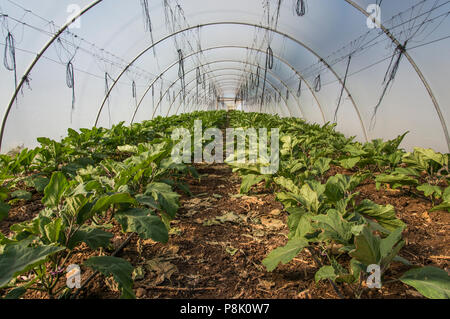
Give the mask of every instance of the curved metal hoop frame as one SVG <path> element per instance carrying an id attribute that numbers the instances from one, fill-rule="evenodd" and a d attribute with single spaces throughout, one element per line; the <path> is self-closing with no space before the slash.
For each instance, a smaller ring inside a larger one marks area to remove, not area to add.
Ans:
<path id="1" fill-rule="evenodd" d="M 323 120 L 324 125 L 326 121 L 322 106 L 315 92 L 309 83 L 302 75 L 302 74 L 295 69 L 290 63 L 283 58 L 276 54 L 274 54 L 274 58 L 280 61 L 291 69 L 306 85 L 309 91 L 312 95 L 317 104 Z M 144 99 L 158 79 L 159 79 L 174 66 L 178 65 L 179 61 L 177 60 L 172 63 L 164 70 L 151 82 L 138 103 L 135 109 L 131 123 L 133 123 L 136 115 Z M 227 46 L 218 46 L 207 48 L 205 48 L 200 51 L 194 52 L 189 54 L 184 57 L 184 60 L 201 52 L 205 52 L 218 49 L 246 49 L 252 51 L 259 52 L 265 54 L 266 51 L 257 48 L 253 48 L 242 46 L 229 45 Z M 301 114 L 302 114 L 304 118 L 304 112 L 300 109 Z"/>
<path id="2" fill-rule="evenodd" d="M 160 98 L 158 103 L 153 112 L 152 119 L 153 119 L 162 101 L 167 94 L 167 93 L 170 89 L 177 81 L 175 81 L 165 92 Z M 287 109 L 289 110 L 288 104 L 286 99 L 283 96 L 277 87 L 269 80 L 267 80 L 267 82 L 273 89 L 275 91 L 282 96 L 282 98 Z M 242 69 L 236 68 L 220 68 L 222 69 L 217 69 L 210 71 L 206 72 L 209 73 L 226 70 L 241 71 L 242 71 Z M 187 87 L 192 83 L 196 81 L 196 77 L 186 84 L 186 88 Z M 182 92 L 182 90 L 180 90 L 176 96 L 174 100 L 175 102 L 179 96 Z M 213 75 L 212 78 L 215 78 L 224 76 L 223 74 L 219 74 L 217 75 Z M 168 109 L 167 114 L 169 114 L 173 104 L 173 101 L 172 103 Z M 187 74 L 196 70 L 196 68 L 193 69 L 186 73 Z M 235 74 L 229 74 L 226 76 L 233 76 L 237 74 Z M 261 74 L 260 76 L 261 80 L 263 78 Z M 259 91 L 260 87 L 258 87 Z M 192 90 L 195 89 L 194 87 Z"/>
<path id="3" fill-rule="evenodd" d="M 72 20 L 68 22 L 55 33 L 55 34 L 40 51 L 25 72 L 20 81 L 12 97 L 3 117 L 0 132 L 0 150 L 2 145 L 6 123 L 15 100 L 17 96 L 34 67 L 46 51 L 61 34 L 77 19 L 93 8 L 104 0 L 95 0 L 79 12 Z M 447 125 L 439 104 L 430 85 L 414 60 L 406 51 L 405 56 L 416 72 L 424 85 L 431 99 L 442 126 L 447 144 L 448 149 L 450 152 L 450 136 Z M 366 140 L 368 140 L 367 133 L 359 111 L 352 96 L 346 87 L 344 87 L 355 108 L 359 118 Z M 363 8 L 351 0 L 344 0 L 344 1 L 358 10 L 358 11 L 367 17 L 370 15 Z M 381 29 L 394 44 L 399 45 L 400 43 L 390 32 L 385 26 L 381 25 Z M 248 25 L 272 31 L 281 34 L 276 30 L 266 27 L 246 23 L 243 25 Z M 339 80 L 342 86 L 342 80 L 323 59 L 321 59 Z M 303 46 L 303 45 L 300 41 L 294 38 L 287 36 L 290 39 Z M 308 47 L 304 46 L 308 50 L 315 55 L 319 57 L 315 52 Z M 136 61 L 141 56 L 138 56 L 130 65 Z M 123 72 L 124 73 L 129 67 L 128 65 Z M 114 83 L 115 86 L 118 79 Z M 98 117 L 99 117 L 101 112 L 100 110 Z M 210 25 L 211 24 L 207 24 L 203 26 Z M 200 25 L 196 27 L 202 27 Z M 122 73 L 119 78 L 123 75 Z M 109 97 L 110 92 L 108 92 Z M 97 118 L 96 125 L 98 120 Z"/>
<path id="4" fill-rule="evenodd" d="M 435 109 L 440 121 L 447 144 L 448 150 L 450 153 L 450 136 L 446 122 L 441 110 L 440 106 L 434 93 L 429 83 L 426 79 L 424 75 L 414 60 L 409 53 L 405 50 L 403 54 L 407 59 L 417 74 L 423 84 L 429 95 L 431 99 Z M 382 24 L 380 24 L 381 29 L 385 34 L 396 46 L 400 46 L 401 44 L 391 32 Z M 352 0 L 343 0 L 352 6 L 368 18 L 371 15 L 367 12 L 360 6 Z"/>
<path id="5" fill-rule="evenodd" d="M 239 63 L 256 67 L 258 66 L 255 64 L 239 60 L 217 60 L 219 61 L 214 61 L 197 66 L 195 67 L 201 67 L 219 63 Z M 270 75 L 274 77 L 276 79 L 289 91 L 291 95 L 295 95 L 294 94 L 288 85 L 280 78 L 275 74 L 272 72 L 270 72 Z M 157 106 L 155 110 L 155 113 L 159 107 L 162 100 L 166 95 L 169 90 L 180 80 L 176 79 L 172 84 L 165 92 Z M 298 99 L 296 99 L 297 104 L 300 110 L 302 109 L 300 103 Z M 291 109 L 290 111 L 289 106 L 287 106 L 288 111 L 290 116 L 292 116 Z M 188 74 L 196 70 L 195 68 L 185 73 Z M 212 70 L 212 72 L 221 71 L 219 70 Z M 131 125 L 134 121 L 134 115 L 133 118 L 131 122 Z M 304 116 L 302 112 L 302 116 L 304 119 Z M 251 72 L 249 73 L 253 74 L 255 73 Z"/>
<path id="6" fill-rule="evenodd" d="M 157 45 L 178 34 L 192 30 L 211 26 L 228 25 L 232 25 L 253 27 L 263 29 L 277 34 L 286 38 L 302 47 L 312 54 L 322 62 L 333 74 L 344 88 L 357 114 L 365 140 L 368 141 L 367 131 L 363 121 L 358 107 L 350 92 L 344 83 L 343 80 L 337 73 L 318 53 L 301 41 L 285 33 L 269 27 L 245 22 L 232 22 L 214 22 L 206 23 L 176 31 L 155 42 L 142 51 L 125 67 L 112 84 L 104 98 L 96 118 L 94 126 L 97 126 L 101 113 L 110 94 L 115 87 L 117 83 L 130 67 L 147 52 Z"/>

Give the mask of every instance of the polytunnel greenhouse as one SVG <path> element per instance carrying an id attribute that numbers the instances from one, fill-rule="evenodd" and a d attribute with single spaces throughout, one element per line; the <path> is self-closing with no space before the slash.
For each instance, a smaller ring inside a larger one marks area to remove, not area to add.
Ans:
<path id="1" fill-rule="evenodd" d="M 448 76 L 450 69 L 450 0 L 213 0 L 57 0 L 0 0 L 0 117 L 0 299 L 358 299 L 449 299 L 450 219 L 450 94 Z M 203 308 L 186 305 L 179 314 L 200 314 Z M 230 308 L 228 313 L 238 314 L 240 308 Z M 247 313 L 257 313 L 259 308 L 252 307 Z"/>

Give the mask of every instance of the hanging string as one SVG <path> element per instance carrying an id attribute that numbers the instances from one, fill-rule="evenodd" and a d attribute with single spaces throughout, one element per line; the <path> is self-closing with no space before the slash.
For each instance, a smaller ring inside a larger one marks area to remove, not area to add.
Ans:
<path id="1" fill-rule="evenodd" d="M 72 89 L 72 111 L 75 107 L 75 84 L 74 73 L 74 69 L 72 61 L 70 61 L 67 63 L 66 70 L 66 83 L 68 88 Z"/>
<path id="2" fill-rule="evenodd" d="M 179 66 L 178 75 L 181 83 L 183 95 L 183 100 L 184 100 L 186 96 L 185 85 L 185 75 L 184 58 L 183 53 L 181 49 L 178 49 Z"/>
<path id="3" fill-rule="evenodd" d="M 306 13 L 306 5 L 305 0 L 297 0 L 296 2 L 295 9 L 297 16 L 304 16 Z"/>
<path id="4" fill-rule="evenodd" d="M 196 72 L 196 97 L 197 105 L 199 102 L 199 86 L 202 82 L 201 75 L 200 67 L 197 67 Z"/>
<path id="5" fill-rule="evenodd" d="M 154 44 L 154 40 L 153 35 L 152 25 L 148 0 L 140 0 L 141 5 L 142 9 L 144 22 L 144 26 L 145 30 L 149 32 L 151 40 L 151 44 L 153 45 Z M 156 54 L 155 47 L 153 47 L 153 53 L 156 58 Z"/>
<path id="6" fill-rule="evenodd" d="M 273 68 L 274 60 L 273 51 L 270 46 L 269 46 L 267 50 L 267 59 L 266 64 L 269 69 L 271 69 Z"/>
<path id="7" fill-rule="evenodd" d="M 262 113 L 262 107 L 263 107 L 265 91 L 267 78 L 267 73 L 268 69 L 272 69 L 273 67 L 274 60 L 273 56 L 273 52 L 270 46 L 268 46 L 266 53 L 265 69 L 263 86 L 262 93 L 262 97 L 261 101 L 260 110 Z M 258 70 L 259 72 L 259 68 L 258 66 Z"/>
<path id="8" fill-rule="evenodd" d="M 289 100 L 290 94 L 289 95 L 289 91 L 287 88 L 286 93 L 286 100 Z"/>
<path id="9" fill-rule="evenodd" d="M 109 127 L 111 127 L 112 121 L 111 117 L 110 102 L 110 96 L 108 95 L 109 91 L 109 87 L 108 78 L 110 77 L 108 73 L 106 71 L 105 73 L 105 96 L 107 96 L 108 113 L 109 119 Z"/>
<path id="10" fill-rule="evenodd" d="M 314 88 L 315 92 L 319 92 L 320 91 L 322 86 L 321 81 L 321 76 L 320 74 L 315 78 L 314 83 Z"/>
<path id="11" fill-rule="evenodd" d="M 137 106 L 138 102 L 137 101 L 137 92 L 136 83 L 133 79 L 132 84 L 132 98 L 133 98 L 135 102 L 135 106 Z"/>
<path id="12" fill-rule="evenodd" d="M 337 105 L 334 116 L 334 121 L 336 124 L 337 120 L 337 116 L 340 106 L 346 84 L 348 76 L 349 68 L 351 63 L 352 55 L 349 55 L 348 60 L 348 61 L 344 78 L 343 83 Z"/>
<path id="13" fill-rule="evenodd" d="M 299 83 L 299 84 L 297 92 L 297 97 L 299 98 L 301 97 L 302 87 L 302 81 L 300 78 Z"/>
<path id="14" fill-rule="evenodd" d="M 250 88 L 253 89 L 255 88 L 255 79 L 253 73 L 251 73 L 250 76 Z"/>
<path id="15" fill-rule="evenodd" d="M 374 109 L 374 112 L 372 116 L 371 122 L 370 129 L 373 129 L 376 123 L 376 115 L 380 106 L 381 106 L 383 100 L 386 94 L 388 89 L 394 81 L 400 65 L 401 60 L 403 56 L 406 51 L 406 48 L 408 41 L 407 39 L 403 45 L 398 45 L 395 50 L 387 70 L 383 82 L 384 88 L 377 104 Z M 395 61 L 396 55 L 397 57 Z"/>
<path id="16" fill-rule="evenodd" d="M 155 105 L 155 94 L 154 85 L 152 85 L 152 112 L 153 112 Z"/>
<path id="17" fill-rule="evenodd" d="M 135 98 L 137 97 L 136 86 L 136 84 L 134 80 L 132 82 L 132 97 Z"/>
<path id="18" fill-rule="evenodd" d="M 17 89 L 17 75 L 16 58 L 15 45 L 15 41 L 14 37 L 11 32 L 8 32 L 5 41 L 4 58 L 3 62 L 5 67 L 8 71 L 13 71 L 14 73 L 15 89 Z"/>
<path id="19" fill-rule="evenodd" d="M 197 67 L 196 72 L 196 76 L 197 84 L 202 84 L 202 80 L 200 67 Z"/>
<path id="20" fill-rule="evenodd" d="M 256 75 L 255 82 L 256 80 L 256 88 L 259 88 L 260 82 L 260 67 L 258 64 Z"/>

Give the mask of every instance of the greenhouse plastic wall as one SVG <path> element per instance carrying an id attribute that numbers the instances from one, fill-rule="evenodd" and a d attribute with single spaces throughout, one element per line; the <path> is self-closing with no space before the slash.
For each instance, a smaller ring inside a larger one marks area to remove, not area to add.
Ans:
<path id="1" fill-rule="evenodd" d="M 108 127 L 123 121 L 128 124 L 149 119 L 155 116 L 167 116 L 195 110 L 215 110 L 217 97 L 235 98 L 245 96 L 241 106 L 244 111 L 276 113 L 282 116 L 301 117 L 312 123 L 336 122 L 338 130 L 362 142 L 376 138 L 391 139 L 410 131 L 401 147 L 410 150 L 415 146 L 428 147 L 441 152 L 449 152 L 448 128 L 450 120 L 448 80 L 450 43 L 449 2 L 436 0 L 368 1 L 323 0 L 305 1 L 305 15 L 296 13 L 297 0 L 269 1 L 253 0 L 243 1 L 165 0 L 148 2 L 148 17 L 140 1 L 123 1 L 103 0 L 85 12 L 59 36 L 54 36 L 72 17 L 96 1 L 57 0 L 32 1 L 26 0 L 0 0 L 2 64 L 0 74 L 0 109 L 4 122 L 1 152 L 5 153 L 19 146 L 36 147 L 36 138 L 42 136 L 58 139 L 66 135 L 67 128 L 88 128 L 94 125 Z M 17 95 L 12 101 L 16 86 L 38 54 L 52 38 L 54 40 L 36 63 Z M 381 25 L 374 23 L 367 16 L 380 18 Z"/>

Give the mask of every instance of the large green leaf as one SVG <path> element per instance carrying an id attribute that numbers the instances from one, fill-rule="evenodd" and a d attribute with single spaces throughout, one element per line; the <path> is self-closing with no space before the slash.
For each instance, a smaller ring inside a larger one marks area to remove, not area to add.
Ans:
<path id="1" fill-rule="evenodd" d="M 446 211 L 450 212 L 450 201 L 444 201 L 443 203 L 437 206 L 433 207 L 434 208 L 430 210 L 431 212 L 440 211 Z"/>
<path id="2" fill-rule="evenodd" d="M 329 280 L 335 281 L 338 277 L 333 266 L 323 266 L 317 271 L 315 275 L 315 279 L 316 283 L 317 283 L 322 280 L 331 279 Z"/>
<path id="3" fill-rule="evenodd" d="M 403 228 L 401 227 L 391 232 L 391 233 L 388 237 L 381 240 L 380 245 L 380 255 L 381 259 L 380 264 L 385 270 L 396 256 L 405 243 L 402 239 Z"/>
<path id="4" fill-rule="evenodd" d="M 172 218 L 174 218 L 179 208 L 179 199 L 180 195 L 173 191 L 171 186 L 167 184 L 163 183 L 152 183 L 147 186 L 146 194 L 150 194 L 157 200 L 164 212 L 168 214 Z"/>
<path id="5" fill-rule="evenodd" d="M 277 248 L 271 252 L 269 254 L 262 262 L 269 272 L 273 271 L 278 267 L 279 263 L 286 264 L 290 262 L 294 258 L 306 247 L 309 245 L 308 241 L 302 238 L 296 238 L 289 240 L 286 246 Z"/>
<path id="6" fill-rule="evenodd" d="M 15 277 L 32 269 L 38 265 L 44 263 L 49 256 L 63 250 L 63 247 L 48 246 L 28 247 L 29 242 L 19 242 L 21 243 L 8 244 L 5 246 L 3 252 L 0 256 L 0 288 L 5 286 Z"/>
<path id="7" fill-rule="evenodd" d="M 390 263 L 397 255 L 399 251 L 403 246 L 404 242 L 402 239 L 402 234 L 403 228 L 398 228 L 392 232 L 388 237 L 383 239 L 379 236 L 374 234 L 372 229 L 369 227 L 365 227 L 355 239 L 355 249 L 348 253 L 357 260 L 366 266 L 374 264 L 380 265 L 381 269 L 386 269 Z"/>
<path id="8" fill-rule="evenodd" d="M 319 226 L 323 231 L 320 236 L 321 239 L 330 241 L 332 240 L 344 245 L 348 245 L 353 235 L 352 232 L 352 224 L 347 221 L 343 219 L 342 215 L 335 210 L 329 210 L 326 215 L 321 215 L 313 217 L 312 220 L 318 222 Z"/>
<path id="9" fill-rule="evenodd" d="M 38 176 L 38 177 L 33 178 L 31 183 L 32 185 L 36 190 L 38 192 L 42 193 L 45 189 L 49 183 L 51 181 L 47 178 Z"/>
<path id="10" fill-rule="evenodd" d="M 10 209 L 11 207 L 5 203 L 1 201 L 0 202 L 0 221 L 1 221 L 7 217 Z"/>
<path id="11" fill-rule="evenodd" d="M 91 210 L 91 214 L 94 214 L 103 212 L 107 210 L 111 205 L 120 204 L 127 204 L 136 205 L 137 201 L 128 193 L 117 193 L 119 194 L 107 195 L 102 197 L 97 200 L 95 204 L 92 208 Z"/>
<path id="12" fill-rule="evenodd" d="M 311 217 L 314 216 L 310 213 L 307 213 L 303 208 L 299 207 L 293 207 L 288 209 L 290 214 L 288 220 L 288 224 L 290 231 L 289 235 L 289 239 L 296 238 L 304 238 L 310 233 L 314 232 L 314 228 L 311 222 Z"/>
<path id="13" fill-rule="evenodd" d="M 63 232 L 63 221 L 60 217 L 48 223 L 44 226 L 44 234 L 49 243 L 55 243 L 53 244 L 61 243 L 60 239 L 63 235 L 62 230 Z"/>
<path id="14" fill-rule="evenodd" d="M 92 257 L 84 262 L 84 265 L 93 269 L 101 273 L 106 276 L 113 276 L 114 279 L 118 284 L 122 292 L 121 298 L 130 299 L 136 298 L 132 289 L 133 285 L 132 274 L 133 270 L 133 266 L 127 261 L 121 258 L 106 256 L 100 256 L 98 257 Z"/>
<path id="15" fill-rule="evenodd" d="M 141 238 L 146 239 L 151 239 L 155 241 L 160 242 L 166 243 L 168 240 L 168 232 L 166 227 L 159 217 L 150 215 L 150 211 L 141 209 L 132 209 L 124 211 L 120 211 L 115 214 L 115 217 L 122 226 L 125 232 L 136 232 Z"/>
<path id="16" fill-rule="evenodd" d="M 350 157 L 352 158 L 348 158 L 341 160 L 340 159 L 340 164 L 343 168 L 347 169 L 351 169 L 353 168 L 360 162 L 361 158 L 359 157 Z"/>
<path id="17" fill-rule="evenodd" d="M 393 189 L 400 188 L 398 187 L 405 186 L 414 186 L 418 184 L 419 183 L 417 179 L 401 174 L 391 174 L 393 175 L 379 174 L 375 179 L 377 185 L 377 189 L 379 189 L 379 185 L 382 184 L 390 184 Z"/>
<path id="18" fill-rule="evenodd" d="M 403 275 L 400 279 L 402 282 L 413 287 L 418 290 L 421 294 L 428 298 L 433 299 L 450 299 L 450 278 L 447 272 L 441 269 L 434 267 L 430 266 L 426 267 L 415 269 L 410 270 Z"/>
<path id="19" fill-rule="evenodd" d="M 300 192 L 300 190 L 295 184 L 292 180 L 285 177 L 278 177 L 274 179 L 275 183 L 276 183 L 281 186 L 288 190 L 290 192 L 294 194 L 299 194 Z"/>
<path id="20" fill-rule="evenodd" d="M 432 212 L 435 211 L 446 210 L 450 212 L 450 186 L 444 190 L 442 197 L 443 201 L 443 202 L 439 205 L 435 207 L 431 210 Z"/>
<path id="21" fill-rule="evenodd" d="M 397 218 L 395 213 L 395 209 L 392 205 L 382 206 L 375 203 L 369 200 L 363 200 L 360 204 L 355 211 L 360 214 L 364 216 L 375 220 L 383 227 L 390 231 L 394 230 L 400 227 L 405 227 L 406 225 L 404 222 Z"/>
<path id="22" fill-rule="evenodd" d="M 28 290 L 24 287 L 17 287 L 19 288 L 12 289 L 5 297 L 6 300 L 13 300 L 20 299 L 27 291 Z"/>
<path id="23" fill-rule="evenodd" d="M 364 175 L 354 175 L 350 176 L 346 175 L 338 174 L 329 178 L 326 184 L 325 190 L 325 194 L 329 200 L 336 202 L 342 199 L 359 185 L 365 177 Z"/>
<path id="24" fill-rule="evenodd" d="M 95 250 L 101 247 L 107 247 L 113 235 L 100 229 L 92 227 L 83 227 L 77 231 L 71 238 L 68 244 L 68 249 L 72 249 L 78 244 L 82 242 L 86 243 L 91 249 Z"/>
<path id="25" fill-rule="evenodd" d="M 353 257 L 360 262 L 367 266 L 374 264 L 378 264 L 381 258 L 379 249 L 381 240 L 379 236 L 375 236 L 369 228 L 365 227 L 359 235 L 355 239 L 355 244 L 356 248 L 348 253 Z"/>
<path id="26" fill-rule="evenodd" d="M 432 196 L 433 194 L 437 194 L 435 196 L 439 198 L 440 197 L 442 196 L 442 190 L 439 186 L 427 184 L 423 184 L 419 186 L 418 185 L 417 190 L 424 192 L 424 195 L 427 197 Z"/>
<path id="27" fill-rule="evenodd" d="M 17 190 L 10 194 L 11 198 L 16 199 L 23 200 L 27 200 L 25 201 L 31 200 L 32 196 L 33 195 L 29 192 L 25 190 Z"/>
<path id="28" fill-rule="evenodd" d="M 49 183 L 44 190 L 44 197 L 41 202 L 48 207 L 57 207 L 59 204 L 63 195 L 69 184 L 63 173 L 59 172 L 54 172 Z"/>
<path id="29" fill-rule="evenodd" d="M 251 187 L 255 185 L 264 180 L 265 177 L 262 175 L 249 174 L 247 175 L 243 175 L 242 177 L 242 181 L 240 189 L 240 193 L 242 194 L 246 194 L 250 191 Z"/>

